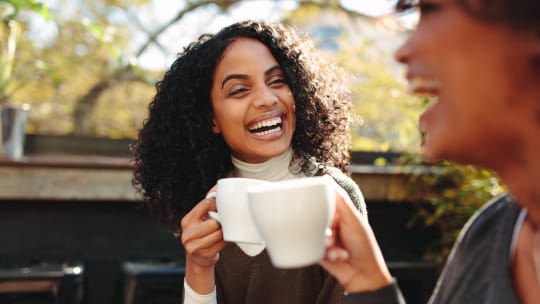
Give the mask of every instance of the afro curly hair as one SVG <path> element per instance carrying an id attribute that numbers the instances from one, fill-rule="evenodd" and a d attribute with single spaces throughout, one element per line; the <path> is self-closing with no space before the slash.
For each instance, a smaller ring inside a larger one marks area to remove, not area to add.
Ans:
<path id="1" fill-rule="evenodd" d="M 161 80 L 156 85 L 157 92 L 149 106 L 149 117 L 145 120 L 134 146 L 134 173 L 133 184 L 143 196 L 143 201 L 157 216 L 174 230 L 178 229 L 179 220 L 199 202 L 219 178 L 225 177 L 232 168 L 231 151 L 221 135 L 212 133 L 212 104 L 210 95 L 214 72 L 228 46 L 239 37 L 251 38 L 262 42 L 271 52 L 281 67 L 295 100 L 296 112 L 296 126 L 291 145 L 296 159 L 313 157 L 323 164 L 341 169 L 346 175 L 350 159 L 351 140 L 350 129 L 353 119 L 351 115 L 351 97 L 343 71 L 326 59 L 309 36 L 300 33 L 293 27 L 278 23 L 244 21 L 225 27 L 215 35 L 203 34 L 183 50 Z"/>

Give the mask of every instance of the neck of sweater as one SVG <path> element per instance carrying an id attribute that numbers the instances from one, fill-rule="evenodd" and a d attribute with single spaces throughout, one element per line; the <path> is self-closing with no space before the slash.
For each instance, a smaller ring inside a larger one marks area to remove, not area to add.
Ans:
<path id="1" fill-rule="evenodd" d="M 239 160 L 233 156 L 231 158 L 234 168 L 232 174 L 233 176 L 257 179 L 261 180 L 274 181 L 297 178 L 303 176 L 300 174 L 295 175 L 288 170 L 293 156 L 292 148 L 289 148 L 282 154 L 261 163 L 248 163 Z"/>

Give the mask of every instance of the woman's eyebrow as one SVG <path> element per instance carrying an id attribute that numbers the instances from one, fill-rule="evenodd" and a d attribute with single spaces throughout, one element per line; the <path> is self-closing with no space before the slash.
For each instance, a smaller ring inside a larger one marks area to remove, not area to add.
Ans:
<path id="1" fill-rule="evenodd" d="M 225 83 L 230 80 L 233 79 L 240 79 L 244 80 L 248 78 L 248 76 L 244 74 L 230 74 L 232 75 L 227 75 L 222 82 L 221 88 L 223 89 Z"/>
<path id="2" fill-rule="evenodd" d="M 265 76 L 267 76 L 273 72 L 277 70 L 280 70 L 281 72 L 281 67 L 278 65 L 276 65 L 270 68 L 265 71 Z"/>
<path id="3" fill-rule="evenodd" d="M 222 90 L 226 82 L 232 79 L 241 79 L 243 80 L 248 79 L 248 75 L 242 74 L 230 74 L 225 77 L 222 82 L 221 86 Z M 281 68 L 279 65 L 275 65 L 265 71 L 265 76 L 267 76 L 271 74 L 273 72 L 277 70 L 281 70 Z"/>

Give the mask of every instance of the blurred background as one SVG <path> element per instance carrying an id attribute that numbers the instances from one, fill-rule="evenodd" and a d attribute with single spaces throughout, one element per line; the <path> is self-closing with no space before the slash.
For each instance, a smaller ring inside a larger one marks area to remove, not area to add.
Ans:
<path id="1" fill-rule="evenodd" d="M 18 5 L 16 19 L 20 28 L 12 75 L 5 91 L 11 102 L 31 104 L 27 132 L 33 134 L 77 135 L 116 138 L 135 138 L 137 131 L 146 115 L 147 106 L 154 93 L 154 84 L 175 59 L 176 54 L 202 33 L 212 33 L 233 22 L 249 18 L 285 22 L 294 25 L 315 37 L 320 48 L 331 54 L 341 66 L 354 75 L 353 83 L 355 108 L 365 125 L 355 130 L 355 149 L 379 151 L 417 151 L 420 143 L 415 121 L 424 103 L 406 95 L 401 68 L 392 61 L 392 53 L 408 32 L 391 13 L 392 1 L 311 1 L 289 0 L 276 1 L 250 0 L 183 1 L 163 0 L 107 1 L 61 0 L 37 1 L 12 1 Z"/>
<path id="2" fill-rule="evenodd" d="M 214 33 L 224 26 L 244 19 L 258 19 L 288 23 L 313 36 L 320 47 L 350 73 L 355 112 L 362 124 L 354 128 L 351 174 L 366 196 L 370 220 L 393 274 L 398 280 L 409 303 L 425 303 L 452 244 L 467 218 L 486 201 L 504 190 L 497 177 L 484 169 L 443 162 L 431 165 L 420 157 L 420 135 L 417 128 L 418 117 L 430 100 L 407 95 L 403 68 L 393 60 L 393 53 L 414 27 L 416 14 L 397 15 L 392 12 L 393 0 L 43 0 L 0 0 L 0 106 L 6 114 L 8 108 L 24 108 L 23 155 L 0 155 L 0 303 L 179 303 L 183 270 L 183 249 L 176 239 L 139 206 L 140 198 L 131 185 L 130 146 L 147 115 L 147 107 L 155 92 L 155 86 L 181 50 L 203 33 Z M 4 137 L 9 128 L 2 122 Z"/>

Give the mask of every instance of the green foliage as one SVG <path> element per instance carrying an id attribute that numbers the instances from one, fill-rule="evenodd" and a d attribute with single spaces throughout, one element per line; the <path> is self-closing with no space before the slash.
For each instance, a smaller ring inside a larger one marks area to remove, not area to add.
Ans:
<path id="1" fill-rule="evenodd" d="M 19 19 L 19 14 L 24 10 L 28 10 L 36 12 L 46 19 L 49 17 L 49 12 L 46 6 L 40 2 L 33 0 L 0 0 L 0 103 L 8 102 L 10 98 L 8 91 L 8 87 L 12 79 L 13 73 L 16 67 L 16 54 L 21 32 L 21 27 Z"/>
<path id="2" fill-rule="evenodd" d="M 96 85 L 105 80 L 106 88 L 105 93 L 97 98 L 97 102 L 89 112 L 88 117 L 91 124 L 89 136 L 100 136 L 116 138 L 123 137 L 133 138 L 146 113 L 146 107 L 155 89 L 148 81 L 140 81 L 134 84 L 128 81 L 124 84 L 121 80 L 112 79 L 112 75 L 117 71 L 129 67 L 135 73 L 139 73 L 134 61 L 127 53 L 129 38 L 129 28 L 102 22 L 91 22 L 101 18 L 91 18 L 81 17 L 80 21 L 66 18 L 56 19 L 54 24 L 57 30 L 56 37 L 44 45 L 37 45 L 31 40 L 21 38 L 17 61 L 17 68 L 11 83 L 11 99 L 16 103 L 27 103 L 31 105 L 30 117 L 27 129 L 28 133 L 61 134 L 74 134 L 75 126 L 74 113 L 79 99 Z M 144 72 L 140 79 L 156 76 L 150 72 Z M 100 11 L 95 8 L 94 13 L 99 15 Z M 117 92 L 126 92 L 123 95 Z M 131 120 L 137 119 L 136 123 Z"/>
<path id="3" fill-rule="evenodd" d="M 415 165 L 422 164 L 427 170 L 421 174 L 411 174 L 411 184 L 424 184 L 427 190 L 422 195 L 427 204 L 417 204 L 418 211 L 410 221 L 410 225 L 420 221 L 426 226 L 437 228 L 441 234 L 440 238 L 427 249 L 425 258 L 440 263 L 446 258 L 455 240 L 464 224 L 479 208 L 491 199 L 505 190 L 505 186 L 501 184 L 497 176 L 492 171 L 468 165 L 459 165 L 445 161 L 433 166 L 426 165 L 418 155 L 403 157 L 397 164 Z M 410 189 L 412 193 L 416 189 Z"/>
<path id="4" fill-rule="evenodd" d="M 131 24 L 114 22 L 108 16 L 111 10 L 127 19 L 133 18 L 129 11 L 135 5 L 146 4 L 149 0 L 140 0 L 135 3 L 122 0 L 104 0 L 100 1 L 81 1 L 80 15 L 58 18 L 52 17 L 57 32 L 55 37 L 45 45 L 38 45 L 27 39 L 21 39 L 13 76 L 10 82 L 10 99 L 16 103 L 29 103 L 32 107 L 27 131 L 33 133 L 67 134 L 76 132 L 81 109 L 87 109 L 84 115 L 89 119 L 85 135 L 115 137 L 127 136 L 134 137 L 146 113 L 146 106 L 155 91 L 153 81 L 160 78 L 162 72 L 140 71 L 137 66 L 137 52 L 130 49 L 130 42 L 135 35 L 152 33 L 140 26 L 136 18 Z M 382 151 L 395 150 L 415 151 L 420 144 L 416 123 L 421 106 L 417 99 L 406 95 L 403 83 L 398 81 L 385 63 L 392 53 L 381 53 L 373 48 L 373 41 L 350 32 L 350 28 L 336 41 L 343 50 L 333 55 L 342 67 L 354 75 L 353 89 L 356 110 L 365 123 L 354 130 L 354 149 Z M 284 15 L 287 20 L 301 28 L 306 24 L 318 25 L 324 12 L 321 3 L 314 5 L 304 5 Z M 93 101 L 84 105 L 84 96 L 97 86 L 108 86 L 103 93 L 96 93 Z M 132 69 L 140 80 L 126 81 L 119 77 L 124 69 Z M 25 0 L 25 7 L 39 8 L 30 4 L 39 2 L 35 0 Z M 341 20 L 350 20 L 350 15 L 338 15 Z M 157 38 L 148 35 L 150 45 Z M 212 6 L 212 1 L 208 1 L 208 6 Z M 136 97 L 132 92 L 140 92 Z"/>
<path id="5" fill-rule="evenodd" d="M 352 87 L 356 113 L 362 118 L 363 124 L 355 129 L 353 136 L 353 150 L 376 151 L 401 151 L 416 152 L 420 144 L 420 136 L 417 125 L 418 118 L 423 108 L 423 103 L 417 98 L 407 94 L 404 83 L 398 81 L 396 76 L 391 73 L 389 67 L 379 56 L 384 56 L 385 54 L 376 53 L 369 49 L 372 47 L 370 41 L 361 41 L 354 44 L 350 42 L 341 42 L 341 48 L 337 57 L 339 64 L 355 76 Z"/>
<path id="6" fill-rule="evenodd" d="M 99 137 L 107 137 L 120 139 L 123 138 L 135 138 L 142 122 L 147 116 L 146 108 L 155 93 L 152 87 L 131 82 L 113 88 L 101 97 L 100 101 L 90 116 L 91 128 L 91 133 Z M 115 110 L 111 111 L 110 105 L 115 105 Z M 137 112 L 132 110 L 137 108 Z"/>
<path id="7" fill-rule="evenodd" d="M 18 17 L 21 11 L 26 10 L 32 11 L 37 13 L 47 20 L 49 17 L 49 12 L 48 8 L 45 4 L 40 1 L 32 0 L 0 0 L 0 19 L 4 21 L 9 20 L 17 20 Z"/>
<path id="8" fill-rule="evenodd" d="M 424 103 L 420 98 L 411 96 L 407 93 L 403 77 L 399 74 L 403 68 L 392 60 L 394 47 L 381 45 L 392 45 L 397 43 L 387 43 L 400 38 L 404 39 L 406 33 L 385 29 L 375 21 L 368 18 L 362 18 L 352 21 L 346 13 L 336 10 L 323 9 L 315 5 L 304 5 L 286 15 L 287 20 L 308 32 L 321 32 L 321 29 L 327 29 L 331 32 L 341 32 L 337 37 L 321 37 L 326 41 L 330 39 L 337 44 L 339 50 L 329 50 L 330 56 L 352 77 L 350 85 L 353 95 L 354 108 L 362 124 L 354 127 L 353 140 L 353 151 L 397 151 L 418 152 L 421 140 L 417 125 L 419 115 L 424 108 Z M 381 33 L 378 38 L 363 34 L 371 31 Z M 326 45 L 319 45 L 324 49 Z M 381 44 L 377 39 L 383 40 Z"/>

